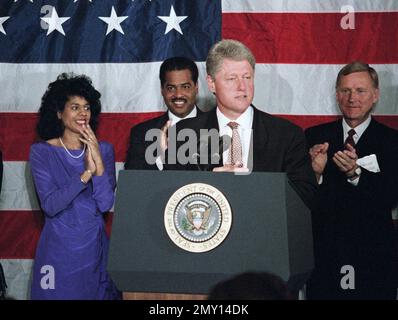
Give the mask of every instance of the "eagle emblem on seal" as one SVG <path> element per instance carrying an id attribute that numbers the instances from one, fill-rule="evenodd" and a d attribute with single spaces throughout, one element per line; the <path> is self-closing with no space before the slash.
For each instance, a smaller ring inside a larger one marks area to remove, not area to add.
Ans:
<path id="1" fill-rule="evenodd" d="M 185 205 L 186 218 L 186 222 L 185 229 L 194 233 L 195 234 L 201 234 L 202 232 L 206 232 L 209 226 L 211 213 L 212 209 L 211 206 L 204 201 L 196 200 L 189 203 Z"/>
<path id="2" fill-rule="evenodd" d="M 228 201 L 220 191 L 211 185 L 200 183 L 192 183 L 184 186 L 178 189 L 170 198 L 165 208 L 164 221 L 166 231 L 170 239 L 180 248 L 190 252 L 205 252 L 213 249 L 219 245 L 227 236 L 231 227 L 232 219 L 232 213 Z"/>
<path id="3" fill-rule="evenodd" d="M 205 230 L 207 229 L 211 212 L 211 206 L 207 207 L 207 204 L 201 201 L 194 201 L 194 203 L 191 203 L 186 206 L 187 218 L 187 219 L 190 224 L 190 229 L 191 231 L 195 229 L 196 231 Z"/>

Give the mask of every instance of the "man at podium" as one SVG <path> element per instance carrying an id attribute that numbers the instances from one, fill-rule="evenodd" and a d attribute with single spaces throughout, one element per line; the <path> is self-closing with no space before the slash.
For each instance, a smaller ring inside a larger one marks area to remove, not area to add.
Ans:
<path id="1" fill-rule="evenodd" d="M 168 132 L 165 173 L 123 170 L 119 176 L 117 202 L 114 210 L 118 213 L 113 228 L 109 268 L 114 270 L 113 277 L 119 281 L 121 290 L 133 292 L 153 292 L 193 294 L 207 294 L 211 286 L 237 273 L 250 270 L 271 272 L 282 277 L 293 291 L 299 290 L 305 282 L 313 265 L 312 239 L 309 207 L 317 186 L 315 175 L 312 169 L 304 135 L 300 128 L 286 120 L 275 117 L 253 107 L 255 58 L 249 49 L 240 42 L 232 40 L 223 40 L 212 46 L 206 62 L 208 87 L 216 98 L 217 106 L 210 112 L 199 114 L 196 118 L 183 120 Z M 203 172 L 197 170 L 235 172 L 230 174 Z M 237 176 L 246 172 L 251 176 Z M 190 172 L 169 170 L 196 170 Z"/>
<path id="2" fill-rule="evenodd" d="M 177 152 L 175 164 L 169 159 L 168 169 L 198 170 L 240 172 L 262 171 L 275 172 L 286 172 L 296 191 L 306 203 L 310 203 L 317 186 L 315 176 L 312 170 L 310 158 L 307 151 L 305 137 L 301 129 L 287 120 L 276 117 L 262 111 L 253 106 L 255 59 L 251 51 L 239 41 L 233 40 L 221 40 L 210 49 L 206 62 L 207 80 L 209 90 L 215 95 L 217 106 L 211 111 L 204 113 L 193 119 L 183 120 L 177 124 L 177 132 L 187 129 L 193 130 L 196 136 L 196 148 L 200 154 L 208 146 L 203 147 L 209 140 L 203 136 L 214 129 L 218 137 L 230 137 L 229 147 L 225 149 L 225 144 L 220 143 L 219 157 L 212 157 L 206 164 L 200 161 L 204 158 L 188 156 L 190 160 L 182 159 L 181 154 Z M 182 144 L 189 143 L 189 138 L 182 142 L 176 142 L 178 149 Z"/>

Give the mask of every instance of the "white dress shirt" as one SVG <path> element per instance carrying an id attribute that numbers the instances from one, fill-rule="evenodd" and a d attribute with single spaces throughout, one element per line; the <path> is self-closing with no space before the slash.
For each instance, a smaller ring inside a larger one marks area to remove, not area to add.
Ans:
<path id="1" fill-rule="evenodd" d="M 248 167 L 248 160 L 250 147 L 250 143 L 252 130 L 252 126 L 254 113 L 253 108 L 249 106 L 244 113 L 239 116 L 236 120 L 231 120 L 226 117 L 218 108 L 216 110 L 219 128 L 219 132 L 220 136 L 227 135 L 232 138 L 232 130 L 227 124 L 232 121 L 233 121 L 239 124 L 238 129 L 237 129 L 241 140 L 242 146 L 242 159 L 244 167 Z M 228 158 L 229 148 L 223 152 L 223 165 L 227 164 Z"/>
<path id="2" fill-rule="evenodd" d="M 171 124 L 172 126 L 177 124 L 180 121 L 184 119 L 192 118 L 197 116 L 197 110 L 195 105 L 194 107 L 188 115 L 182 118 L 178 117 L 169 110 L 168 113 L 169 120 L 173 121 L 172 122 Z"/>
<path id="3" fill-rule="evenodd" d="M 353 136 L 353 137 L 355 144 L 357 144 L 360 138 L 369 125 L 371 121 L 371 116 L 369 116 L 365 121 L 356 127 L 355 128 L 351 128 L 347 123 L 345 119 L 343 118 L 342 122 L 343 130 L 343 143 L 344 143 L 348 136 L 348 131 L 352 129 L 354 129 L 356 133 Z"/>
<path id="4" fill-rule="evenodd" d="M 369 125 L 371 121 L 371 116 L 369 116 L 365 121 L 354 128 L 351 128 L 347 123 L 345 119 L 343 118 L 342 122 L 343 132 L 343 143 L 345 142 L 348 136 L 348 131 L 352 129 L 354 129 L 356 133 L 352 136 L 356 145 L 357 144 L 360 138 Z M 359 182 L 360 176 L 358 176 L 358 177 L 352 180 L 351 179 L 347 179 L 347 181 L 351 184 L 355 186 L 357 186 Z"/>
<path id="5" fill-rule="evenodd" d="M 175 125 L 180 121 L 184 119 L 193 118 L 197 116 L 197 110 L 195 105 L 194 107 L 188 115 L 182 118 L 178 117 L 169 110 L 168 113 L 169 120 L 171 120 L 171 126 Z M 157 167 L 161 172 L 163 169 L 163 164 L 162 160 L 160 156 L 158 156 L 155 161 Z"/>

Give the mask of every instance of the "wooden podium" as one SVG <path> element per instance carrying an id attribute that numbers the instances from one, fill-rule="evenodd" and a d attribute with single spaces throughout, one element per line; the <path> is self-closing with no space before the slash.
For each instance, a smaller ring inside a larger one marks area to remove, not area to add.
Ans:
<path id="1" fill-rule="evenodd" d="M 123 292 L 123 300 L 205 300 L 207 299 L 207 295 L 189 294 L 181 294 L 163 293 L 159 293 L 137 292 Z"/>
<path id="2" fill-rule="evenodd" d="M 302 288 L 313 268 L 313 255 L 311 217 L 309 210 L 294 190 L 284 173 L 254 172 L 248 175 L 235 175 L 231 173 L 216 173 L 200 171 L 171 171 L 121 170 L 119 175 L 108 262 L 108 271 L 120 290 L 124 292 L 124 299 L 158 300 L 163 299 L 206 299 L 210 289 L 216 284 L 233 276 L 247 271 L 260 272 L 269 272 L 279 276 L 286 281 L 291 291 L 297 291 Z M 196 182 L 210 185 L 221 191 L 228 201 L 232 210 L 232 227 L 226 239 L 217 247 L 207 252 L 195 253 L 183 250 L 170 240 L 164 225 L 164 211 L 168 201 L 175 191 L 183 186 Z"/>

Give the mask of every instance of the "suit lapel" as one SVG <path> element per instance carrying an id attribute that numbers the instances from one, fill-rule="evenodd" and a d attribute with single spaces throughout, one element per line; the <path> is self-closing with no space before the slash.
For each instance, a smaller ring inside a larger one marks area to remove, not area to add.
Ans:
<path id="1" fill-rule="evenodd" d="M 372 119 L 368 127 L 363 133 L 356 146 L 357 153 L 359 158 L 363 157 L 375 152 L 374 146 L 377 146 L 380 142 L 380 136 L 378 133 L 378 127 L 377 129 L 378 122 L 373 119 Z"/>
<path id="2" fill-rule="evenodd" d="M 165 112 L 163 115 L 158 118 L 157 127 L 157 128 L 161 129 L 169 119 L 168 114 L 168 112 Z"/>
<path id="3" fill-rule="evenodd" d="M 338 151 L 344 150 L 344 144 L 343 137 L 344 139 L 343 133 L 342 120 L 337 120 L 333 125 L 330 130 L 325 139 L 326 140 L 319 143 L 329 142 L 329 148 L 328 152 L 329 158 L 333 157 L 334 153 Z"/>
<path id="4" fill-rule="evenodd" d="M 263 163 L 261 157 L 264 157 L 266 155 L 265 148 L 268 141 L 269 136 L 264 122 L 260 115 L 259 110 L 252 105 L 254 111 L 253 118 L 251 139 L 250 140 L 248 167 L 250 171 L 257 170 L 258 163 Z"/>
<path id="5" fill-rule="evenodd" d="M 329 128 L 323 132 L 322 131 L 321 140 L 317 143 L 321 143 L 328 142 L 329 146 L 327 153 L 328 153 L 328 160 L 326 165 L 325 172 L 333 176 L 339 176 L 338 170 L 336 166 L 333 161 L 334 154 L 338 151 L 344 150 L 343 132 L 342 121 L 341 119 L 331 124 Z"/>
<path id="6" fill-rule="evenodd" d="M 218 130 L 219 132 L 219 126 L 218 122 L 217 113 L 216 112 L 217 108 L 213 108 L 212 110 L 208 112 L 208 116 L 205 125 L 206 129 L 212 129 L 214 128 Z"/>
<path id="7" fill-rule="evenodd" d="M 196 106 L 197 113 L 197 117 L 198 116 L 204 113 L 203 111 Z"/>
<path id="8" fill-rule="evenodd" d="M 220 133 L 219 135 L 220 130 L 217 115 L 217 111 L 216 113 L 217 108 L 214 108 L 214 109 L 210 111 L 208 119 L 207 118 L 206 128 L 210 130 L 211 129 L 216 129 L 218 133 L 218 139 L 220 139 Z M 209 167 L 209 171 L 211 171 L 216 167 L 224 166 L 223 165 L 223 150 L 219 150 L 219 160 L 217 164 L 210 164 Z"/>

